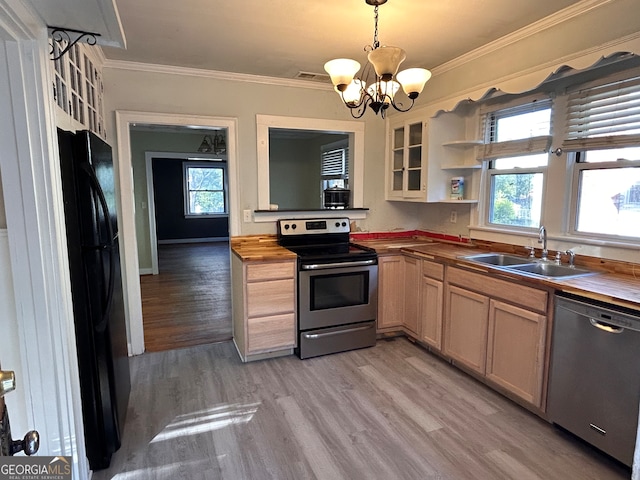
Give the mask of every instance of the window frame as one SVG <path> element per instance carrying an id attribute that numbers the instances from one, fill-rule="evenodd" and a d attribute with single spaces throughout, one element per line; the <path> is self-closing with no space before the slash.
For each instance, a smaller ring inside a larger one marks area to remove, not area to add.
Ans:
<path id="1" fill-rule="evenodd" d="M 598 239 L 602 241 L 633 243 L 640 243 L 640 237 L 634 237 L 619 235 L 580 231 L 577 227 L 580 198 L 580 173 L 586 170 L 604 170 L 626 168 L 640 168 L 640 160 L 621 160 L 605 162 L 580 162 L 580 155 L 582 152 L 570 152 L 572 166 L 568 170 L 568 174 L 572 175 L 572 185 L 569 209 L 568 224 L 567 234 L 577 238 L 590 239 Z"/>
<path id="2" fill-rule="evenodd" d="M 324 190 L 328 187 L 327 182 L 334 180 L 344 180 L 345 188 L 349 189 L 349 140 L 345 139 L 327 144 L 321 146 L 320 173 L 320 186 L 321 204 L 324 205 Z M 340 175 L 323 175 L 322 172 L 324 164 L 324 155 L 328 152 L 336 151 L 337 150 L 343 150 L 343 173 Z"/>
<path id="3" fill-rule="evenodd" d="M 487 167 L 485 194 L 486 202 L 485 201 L 486 208 L 483 216 L 485 225 L 492 228 L 502 228 L 511 230 L 532 231 L 538 230 L 543 223 L 545 202 L 544 201 L 544 193 L 546 189 L 548 165 L 534 168 L 521 168 L 517 167 L 510 169 L 500 169 L 490 168 L 493 162 L 492 160 Z M 534 227 L 521 226 L 499 223 L 495 223 L 490 220 L 493 204 L 493 196 L 492 191 L 494 183 L 494 177 L 500 175 L 509 175 L 530 174 L 541 173 L 543 180 L 542 186 L 543 196 L 540 208 L 540 221 L 538 226 Z"/>
<path id="4" fill-rule="evenodd" d="M 214 159 L 210 160 L 186 160 L 182 162 L 183 190 L 183 203 L 184 215 L 186 219 L 213 218 L 228 217 L 229 213 L 228 194 L 228 176 L 227 161 L 219 159 Z M 222 170 L 223 180 L 223 190 L 211 190 L 217 192 L 222 191 L 223 195 L 224 211 L 217 213 L 194 213 L 190 212 L 190 192 L 199 190 L 189 190 L 188 174 L 189 168 L 203 168 L 218 169 Z"/>
<path id="5" fill-rule="evenodd" d="M 552 137 L 555 111 L 555 101 L 549 94 L 536 94 L 489 106 L 481 106 L 479 110 L 481 129 L 485 144 L 480 153 L 478 160 L 483 162 L 483 198 L 481 198 L 481 225 L 488 228 L 506 231 L 531 232 L 537 231 L 540 225 L 544 225 L 545 207 L 545 196 L 550 160 L 549 156 L 546 165 L 537 167 L 516 167 L 508 169 L 494 169 L 495 160 L 504 158 L 525 157 L 544 153 L 548 155 Z M 537 173 L 542 174 L 542 196 L 539 225 L 535 227 L 495 223 L 490 220 L 494 204 L 493 188 L 495 184 L 494 178 L 499 175 L 518 175 Z M 550 109 L 550 122 L 548 135 L 539 135 L 501 142 L 496 142 L 497 133 L 497 123 L 499 119 L 547 109 Z M 508 112 L 514 112 L 511 116 Z"/>

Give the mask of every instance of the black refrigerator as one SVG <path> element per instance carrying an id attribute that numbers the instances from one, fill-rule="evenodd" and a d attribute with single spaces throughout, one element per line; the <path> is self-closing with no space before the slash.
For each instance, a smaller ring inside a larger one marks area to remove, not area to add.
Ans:
<path id="1" fill-rule="evenodd" d="M 130 377 L 119 249 L 113 164 L 111 147 L 93 133 L 86 131 L 74 133 L 58 130 L 60 159 L 72 295 L 87 456 L 92 471 L 108 467 L 113 453 L 120 447 L 130 391 Z"/>

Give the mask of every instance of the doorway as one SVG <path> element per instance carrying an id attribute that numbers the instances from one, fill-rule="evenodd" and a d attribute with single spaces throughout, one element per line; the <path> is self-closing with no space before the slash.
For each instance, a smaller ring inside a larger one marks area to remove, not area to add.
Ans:
<path id="1" fill-rule="evenodd" d="M 116 111 L 116 127 L 118 140 L 119 176 L 121 194 L 121 240 L 124 245 L 123 252 L 125 283 L 128 295 L 127 300 L 130 328 L 131 354 L 142 354 L 145 349 L 141 288 L 139 272 L 138 249 L 138 234 L 136 209 L 141 210 L 134 187 L 134 176 L 130 174 L 133 168 L 131 149 L 131 127 L 140 124 L 162 127 L 178 127 L 204 129 L 218 129 L 223 128 L 227 130 L 227 164 L 229 184 L 228 192 L 229 202 L 229 236 L 238 235 L 240 231 L 239 215 L 237 208 L 239 199 L 236 149 L 237 141 L 237 131 L 236 120 L 228 118 L 139 112 Z M 146 242 L 150 249 L 150 238 Z"/>
<path id="2" fill-rule="evenodd" d="M 141 290 L 145 347 L 147 351 L 161 351 L 231 340 L 232 335 L 230 262 L 226 154 L 157 152 L 145 151 L 147 203 L 151 249 L 151 269 L 141 267 L 149 260 L 144 248 L 139 248 L 141 271 Z M 162 134 L 162 141 L 167 142 L 173 147 L 187 146 L 190 138 L 193 144 L 194 134 L 174 131 Z M 146 141 L 147 148 L 151 143 L 155 149 L 154 136 L 141 131 L 131 131 L 132 151 L 139 150 L 138 143 Z M 136 190 L 135 196 L 142 205 L 140 198 L 143 193 Z M 203 137 L 195 135 L 195 148 Z M 134 174 L 140 163 L 134 161 Z M 146 232 L 141 232 L 138 243 Z M 144 215 L 144 207 L 139 214 Z"/>

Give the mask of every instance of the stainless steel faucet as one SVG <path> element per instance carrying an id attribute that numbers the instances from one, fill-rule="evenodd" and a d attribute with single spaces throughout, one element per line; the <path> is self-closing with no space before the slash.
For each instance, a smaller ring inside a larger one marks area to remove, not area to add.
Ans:
<path id="1" fill-rule="evenodd" d="M 541 243 L 543 247 L 541 255 L 541 261 L 547 261 L 548 259 L 547 240 L 547 234 L 546 229 L 544 226 L 540 226 L 538 243 Z"/>

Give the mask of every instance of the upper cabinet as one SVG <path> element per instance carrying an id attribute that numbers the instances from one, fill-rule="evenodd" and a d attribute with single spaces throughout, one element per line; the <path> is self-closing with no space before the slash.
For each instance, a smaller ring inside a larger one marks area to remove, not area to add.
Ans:
<path id="1" fill-rule="evenodd" d="M 427 122 L 418 121 L 413 123 L 404 123 L 392 126 L 390 142 L 391 150 L 387 175 L 386 199 L 391 200 L 426 201 L 426 152 Z"/>
<path id="2" fill-rule="evenodd" d="M 386 200 L 395 200 L 440 203 L 478 203 L 479 189 L 481 164 L 477 160 L 477 147 L 483 143 L 480 137 L 478 116 L 473 110 L 462 107 L 450 112 L 442 112 L 431 118 L 390 124 L 389 152 L 387 157 Z M 452 180 L 458 185 L 462 184 L 462 193 L 452 192 Z"/>
<path id="3" fill-rule="evenodd" d="M 102 68 L 91 46 L 76 44 L 59 59 L 52 61 L 54 98 L 57 106 L 56 113 L 56 120 L 59 127 L 68 130 L 89 130 L 105 140 L 106 136 L 104 125 Z M 58 43 L 53 42 L 54 54 L 57 56 L 61 48 Z"/>

